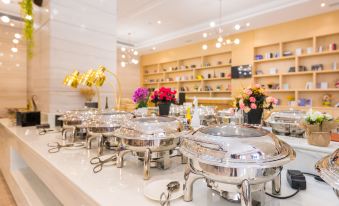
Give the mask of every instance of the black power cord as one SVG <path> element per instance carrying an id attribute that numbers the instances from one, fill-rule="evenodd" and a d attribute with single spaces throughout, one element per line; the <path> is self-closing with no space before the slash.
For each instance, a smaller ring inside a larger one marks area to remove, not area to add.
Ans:
<path id="1" fill-rule="evenodd" d="M 265 192 L 265 194 L 271 197 L 279 199 L 287 199 L 292 197 L 298 194 L 300 190 L 299 187 L 293 194 L 286 196 L 276 196 L 269 193 Z"/>

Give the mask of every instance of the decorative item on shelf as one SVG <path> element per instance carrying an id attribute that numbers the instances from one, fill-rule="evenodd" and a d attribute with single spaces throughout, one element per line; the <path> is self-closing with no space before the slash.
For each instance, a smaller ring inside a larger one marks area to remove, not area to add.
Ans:
<path id="1" fill-rule="evenodd" d="M 194 76 L 192 75 L 190 75 L 190 80 L 194 80 Z"/>
<path id="2" fill-rule="evenodd" d="M 211 74 L 207 74 L 207 78 L 210 79 L 212 78 L 212 75 Z"/>
<path id="3" fill-rule="evenodd" d="M 260 55 L 255 55 L 255 60 L 262 60 L 263 59 L 263 55 L 259 54 Z"/>
<path id="4" fill-rule="evenodd" d="M 242 110 L 245 112 L 244 115 L 245 122 L 249 124 L 261 124 L 261 123 L 263 111 L 265 109 L 271 110 L 278 100 L 273 97 L 265 95 L 265 90 L 258 84 L 257 84 L 253 87 L 249 87 L 243 90 L 239 96 L 235 98 L 235 103 L 237 108 Z"/>
<path id="5" fill-rule="evenodd" d="M 284 83 L 282 86 L 283 91 L 284 90 L 288 90 L 289 88 L 289 84 L 288 83 Z"/>
<path id="6" fill-rule="evenodd" d="M 317 83 L 317 88 L 322 89 L 328 89 L 328 82 L 321 82 Z"/>
<path id="7" fill-rule="evenodd" d="M 217 65 L 222 65 L 224 63 L 221 61 L 217 61 Z"/>
<path id="8" fill-rule="evenodd" d="M 211 64 L 207 62 L 208 63 L 206 63 L 202 66 L 206 67 L 210 67 L 211 65 Z"/>
<path id="9" fill-rule="evenodd" d="M 274 54 L 274 58 L 279 58 L 280 57 L 280 53 L 279 52 L 275 52 Z"/>
<path id="10" fill-rule="evenodd" d="M 289 67 L 288 71 L 289 73 L 296 72 L 295 66 L 291 66 L 293 67 Z"/>
<path id="11" fill-rule="evenodd" d="M 330 94 L 325 94 L 322 99 L 322 105 L 326 107 L 331 107 L 332 103 L 332 95 Z"/>
<path id="12" fill-rule="evenodd" d="M 231 79 L 231 73 L 228 73 L 226 76 L 226 78 Z"/>
<path id="13" fill-rule="evenodd" d="M 201 80 L 203 80 L 204 79 L 202 75 L 197 75 L 196 79 Z"/>
<path id="14" fill-rule="evenodd" d="M 220 75 L 221 78 L 224 78 L 225 76 L 225 72 L 221 72 Z"/>
<path id="15" fill-rule="evenodd" d="M 299 98 L 298 102 L 298 106 L 312 106 L 312 99 L 303 98 Z"/>
<path id="16" fill-rule="evenodd" d="M 222 89 L 222 85 L 217 85 L 216 87 L 216 91 L 221 91 Z"/>
<path id="17" fill-rule="evenodd" d="M 135 90 L 132 97 L 133 102 L 137 104 L 136 109 L 147 108 L 147 104 L 149 99 L 150 93 L 149 89 L 147 88 L 140 87 Z M 147 111 L 146 112 L 147 114 Z"/>
<path id="18" fill-rule="evenodd" d="M 155 90 L 151 97 L 153 103 L 155 103 L 159 108 L 159 115 L 162 116 L 167 116 L 169 113 L 171 103 L 175 103 L 176 100 L 175 95 L 177 93 L 176 90 L 173 90 L 172 92 L 171 88 L 168 88 L 162 87 L 158 90 Z"/>
<path id="19" fill-rule="evenodd" d="M 337 50 L 337 46 L 336 43 L 332 43 L 330 44 L 329 45 L 329 51 L 333 51 Z"/>
<path id="20" fill-rule="evenodd" d="M 323 46 L 319 46 L 318 51 L 320 53 L 324 51 L 324 47 Z"/>
<path id="21" fill-rule="evenodd" d="M 284 57 L 288 56 L 292 56 L 293 54 L 293 52 L 291 51 L 284 51 L 283 54 Z"/>
<path id="22" fill-rule="evenodd" d="M 265 73 L 261 70 L 256 70 L 256 75 L 263 75 Z"/>
<path id="23" fill-rule="evenodd" d="M 279 88 L 279 84 L 269 83 L 271 84 L 267 84 L 268 89 L 273 90 L 278 90 Z"/>
<path id="24" fill-rule="evenodd" d="M 229 60 L 229 64 L 232 64 L 232 59 L 230 58 Z"/>
<path id="25" fill-rule="evenodd" d="M 150 71 L 146 70 L 145 69 L 144 74 L 149 74 L 149 72 Z"/>
<path id="26" fill-rule="evenodd" d="M 252 65 L 241 65 L 239 66 L 232 66 L 231 69 L 231 77 L 235 79 L 242 78 L 251 78 L 252 76 Z"/>
<path id="27" fill-rule="evenodd" d="M 299 66 L 298 67 L 298 71 L 301 72 L 307 71 L 307 67 L 305 66 L 301 65 Z"/>
<path id="28" fill-rule="evenodd" d="M 325 114 L 318 111 L 311 111 L 306 114 L 305 120 L 302 124 L 302 125 L 305 129 L 305 135 L 307 138 L 309 144 L 317 146 L 326 147 L 330 144 L 331 136 L 330 137 L 331 130 L 335 129 L 338 125 L 338 123 L 334 121 L 333 122 L 333 117 L 330 115 L 325 113 Z"/>
<path id="29" fill-rule="evenodd" d="M 302 55 L 303 49 L 301 48 L 296 48 L 295 51 L 295 55 L 298 56 Z"/>
<path id="30" fill-rule="evenodd" d="M 313 52 L 313 47 L 308 47 L 306 50 L 307 54 L 312 54 Z"/>
<path id="31" fill-rule="evenodd" d="M 180 70 L 185 70 L 186 68 L 186 66 L 185 65 L 181 65 L 180 68 Z"/>
<path id="32" fill-rule="evenodd" d="M 197 65 L 193 64 L 189 67 L 192 68 L 196 68 L 196 66 Z"/>
<path id="33" fill-rule="evenodd" d="M 324 68 L 323 64 L 314 64 L 316 65 L 312 65 L 311 68 L 312 71 L 320 71 L 324 70 Z"/>
<path id="34" fill-rule="evenodd" d="M 175 77 L 175 81 L 177 81 L 177 82 L 181 80 L 181 78 L 182 77 L 179 76 Z"/>
<path id="35" fill-rule="evenodd" d="M 166 70 L 170 72 L 171 71 L 173 71 L 173 69 L 174 68 L 170 67 Z"/>
<path id="36" fill-rule="evenodd" d="M 274 56 L 272 52 L 269 52 L 265 53 L 265 59 L 270 59 L 274 57 L 272 56 Z"/>
<path id="37" fill-rule="evenodd" d="M 278 73 L 278 69 L 276 68 L 270 68 L 269 70 L 269 74 L 273 75 Z"/>
<path id="38" fill-rule="evenodd" d="M 313 89 L 313 82 L 308 81 L 307 83 L 306 81 L 305 89 Z"/>
<path id="39" fill-rule="evenodd" d="M 332 64 L 331 68 L 333 69 L 331 70 L 337 70 L 337 62 L 335 60 Z"/>
<path id="40" fill-rule="evenodd" d="M 335 88 L 339 88 L 339 80 L 336 80 L 335 84 Z"/>
<path id="41" fill-rule="evenodd" d="M 80 94 L 85 98 L 86 102 L 85 101 L 85 106 L 89 108 L 98 108 L 98 102 L 92 102 L 93 97 L 96 95 L 95 89 L 94 91 L 93 88 L 89 87 L 85 87 L 87 88 L 81 88 L 80 90 Z"/>

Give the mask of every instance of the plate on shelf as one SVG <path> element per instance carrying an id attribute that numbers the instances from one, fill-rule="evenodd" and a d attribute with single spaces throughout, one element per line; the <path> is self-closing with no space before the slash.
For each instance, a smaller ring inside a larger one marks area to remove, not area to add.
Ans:
<path id="1" fill-rule="evenodd" d="M 160 201 L 160 195 L 164 192 L 168 193 L 167 192 L 167 184 L 174 180 L 166 179 L 164 180 L 157 180 L 152 182 L 148 184 L 144 187 L 144 195 L 150 199 L 157 201 Z M 183 182 L 179 181 L 180 183 L 180 189 L 177 191 L 171 194 L 170 201 L 180 198 L 182 195 L 183 197 Z"/>

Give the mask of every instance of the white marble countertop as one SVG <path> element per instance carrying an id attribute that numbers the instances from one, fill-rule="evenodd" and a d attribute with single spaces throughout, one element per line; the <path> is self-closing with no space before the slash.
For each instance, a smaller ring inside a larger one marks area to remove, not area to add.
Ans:
<path id="1" fill-rule="evenodd" d="M 73 150 L 62 150 L 58 153 L 52 154 L 48 153 L 47 143 L 54 142 L 60 140 L 62 134 L 56 133 L 52 133 L 44 135 L 38 135 L 36 129 L 32 127 L 21 128 L 23 127 L 9 126 L 12 124 L 6 119 L 1 119 L 0 122 L 29 147 L 51 164 L 54 169 L 60 171 L 64 176 L 68 178 L 69 182 L 79 188 L 91 198 L 100 205 L 134 205 L 159 205 L 159 203 L 146 198 L 143 194 L 143 188 L 150 182 L 161 179 L 183 180 L 183 165 L 180 164 L 178 159 L 173 163 L 171 168 L 167 170 L 151 169 L 151 179 L 145 182 L 142 177 L 142 163 L 132 156 L 127 156 L 124 168 L 117 168 L 114 166 L 106 166 L 100 173 L 94 174 L 92 171 L 93 166 L 89 163 L 89 159 L 95 155 L 95 151 L 89 151 L 85 149 Z M 317 206 L 321 205 L 332 206 L 338 205 L 339 201 L 328 184 L 317 182 L 311 177 L 307 177 L 307 190 L 301 192 L 293 198 L 283 200 L 279 200 L 266 196 L 266 205 L 281 206 Z M 193 201 L 191 202 L 185 202 L 181 199 L 173 201 L 171 205 L 178 206 L 183 206 L 190 205 L 203 206 L 240 205 L 228 202 L 212 192 L 205 184 L 203 180 L 199 180 L 195 183 Z M 282 195 L 292 194 L 293 190 L 287 184 L 284 171 L 282 178 Z M 296 140 L 295 144 L 299 144 Z"/>

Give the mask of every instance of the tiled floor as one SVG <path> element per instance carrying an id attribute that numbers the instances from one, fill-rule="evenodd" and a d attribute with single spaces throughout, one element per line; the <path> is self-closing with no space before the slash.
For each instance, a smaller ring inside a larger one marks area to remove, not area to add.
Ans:
<path id="1" fill-rule="evenodd" d="M 9 189 L 1 172 L 0 170 L 0 205 L 3 206 L 16 206 L 15 200 L 14 199 Z"/>

